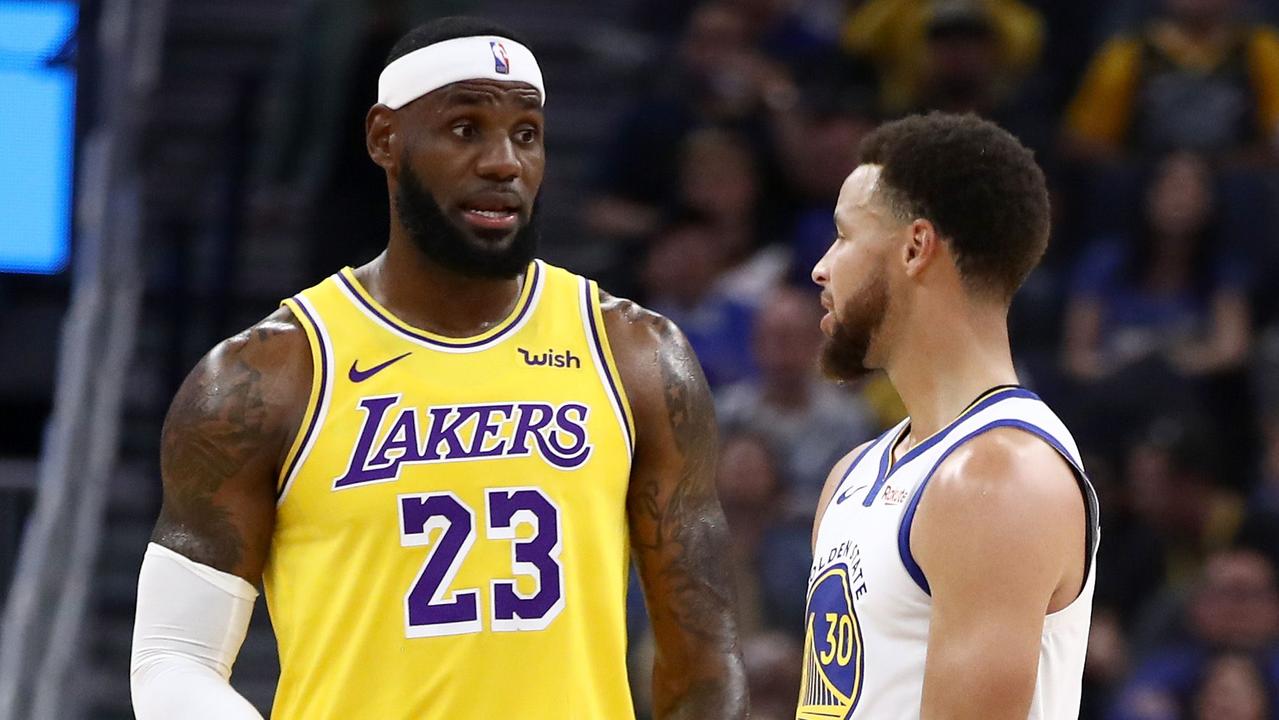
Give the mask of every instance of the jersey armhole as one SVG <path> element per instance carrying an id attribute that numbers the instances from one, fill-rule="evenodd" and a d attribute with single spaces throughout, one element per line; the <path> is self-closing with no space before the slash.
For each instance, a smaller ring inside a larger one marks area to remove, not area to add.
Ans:
<path id="1" fill-rule="evenodd" d="M 1006 418 L 988 423 L 970 432 L 943 452 L 920 481 L 911 496 L 898 528 L 898 544 L 899 556 L 906 571 L 924 593 L 931 595 L 931 591 L 925 575 L 913 556 L 910 547 L 910 535 L 916 510 L 929 481 L 938 468 L 952 452 L 974 437 L 998 428 L 1008 427 L 1020 429 L 1041 439 L 1053 448 L 1066 462 L 1075 478 L 1084 500 L 1085 510 L 1085 563 L 1079 594 L 1084 591 L 1093 568 L 1095 555 L 1099 542 L 1099 506 L 1097 496 L 1081 466 L 1058 440 L 1044 429 L 1021 420 Z"/>
<path id="2" fill-rule="evenodd" d="M 608 338 L 601 307 L 597 283 L 581 277 L 580 281 L 582 294 L 580 303 L 584 328 L 594 360 L 626 440 L 628 452 L 633 455 L 634 449 L 635 428 L 631 409 L 624 385 L 621 380 Z"/>
<path id="3" fill-rule="evenodd" d="M 332 356 L 332 346 L 314 307 L 301 295 L 281 301 L 281 306 L 290 310 L 304 330 L 310 347 L 312 362 L 312 382 L 306 408 L 277 480 L 277 506 L 282 502 L 314 444 L 322 418 L 326 413 L 333 383 Z"/>

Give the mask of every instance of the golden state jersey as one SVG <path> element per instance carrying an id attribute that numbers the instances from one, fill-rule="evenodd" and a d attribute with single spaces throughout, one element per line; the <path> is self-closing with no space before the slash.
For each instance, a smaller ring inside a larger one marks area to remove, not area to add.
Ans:
<path id="1" fill-rule="evenodd" d="M 933 474 L 954 451 L 981 434 L 1000 428 L 1014 428 L 1035 436 L 1055 449 L 1074 472 L 1085 502 L 1087 549 L 1083 584 L 1077 597 L 1063 609 L 1044 616 L 1036 683 L 1028 720 L 1073 720 L 1079 716 L 1082 674 L 1089 633 L 1099 527 L 1097 497 L 1085 474 L 1079 450 L 1065 425 L 1037 395 L 1019 386 L 1002 386 L 988 391 L 945 427 L 893 460 L 894 450 L 909 433 L 909 417 L 862 449 L 845 471 L 818 523 L 804 625 L 804 659 L 796 720 L 919 720 L 933 604 L 928 579 L 911 552 L 911 533 L 916 509 Z"/>
<path id="2" fill-rule="evenodd" d="M 263 583 L 280 651 L 281 672 L 273 719 L 455 720 L 465 718 L 634 718 L 626 671 L 625 597 L 629 559 L 626 500 L 635 427 L 612 357 L 594 283 L 536 260 L 529 266 L 516 307 L 506 320 L 477 337 L 451 339 L 410 327 L 380 306 L 348 268 L 283 303 L 298 318 L 310 340 L 314 380 L 308 410 L 281 473 L 276 525 Z"/>

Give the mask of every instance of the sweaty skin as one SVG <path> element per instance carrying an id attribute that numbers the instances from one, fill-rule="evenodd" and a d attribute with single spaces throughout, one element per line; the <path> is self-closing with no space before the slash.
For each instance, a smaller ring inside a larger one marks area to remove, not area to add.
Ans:
<path id="1" fill-rule="evenodd" d="M 732 584 L 727 576 L 727 529 L 713 485 L 717 445 L 712 399 L 699 365 L 686 340 L 671 322 L 630 302 L 602 296 L 605 324 L 634 414 L 637 436 L 627 504 L 634 558 L 641 577 L 657 643 L 653 684 L 656 718 L 739 719 L 747 716 L 747 694 L 737 635 Z M 178 391 L 164 424 L 161 463 L 165 499 L 152 540 L 193 560 L 259 584 L 274 528 L 276 480 L 307 403 L 313 364 L 304 331 L 287 309 L 280 309 L 249 329 L 219 344 L 199 362 Z M 496 182 L 522 198 L 521 219 L 526 222 L 542 175 L 541 110 L 529 103 L 527 86 L 488 82 L 465 82 L 428 95 L 397 112 L 375 105 L 367 122 L 370 154 L 387 172 L 392 191 L 406 147 L 417 172 L 450 219 L 465 227 L 464 204 Z M 392 236 L 386 253 L 355 272 L 378 301 L 412 324 L 454 336 L 474 335 L 502 319 L 516 301 L 523 278 L 479 280 L 463 278 L 435 264 L 406 238 L 392 208 Z M 510 240 L 476 232 L 469 241 L 499 245 Z"/>

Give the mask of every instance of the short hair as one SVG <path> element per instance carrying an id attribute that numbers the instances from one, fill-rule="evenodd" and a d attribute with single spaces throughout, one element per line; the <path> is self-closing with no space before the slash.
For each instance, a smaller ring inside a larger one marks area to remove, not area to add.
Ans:
<path id="1" fill-rule="evenodd" d="M 497 23 L 480 18 L 468 16 L 447 16 L 430 21 L 414 28 L 401 37 L 391 49 L 385 64 L 388 65 L 401 57 L 421 48 L 437 43 L 457 38 L 477 36 L 498 36 L 513 40 L 527 47 L 529 45 L 509 29 Z"/>
<path id="2" fill-rule="evenodd" d="M 921 217 L 932 222 L 941 236 L 949 241 L 961 276 L 971 291 L 996 295 L 1008 303 L 1046 251 L 1049 236 L 1050 204 L 1044 175 L 1031 152 L 1012 135 L 995 124 L 971 114 L 961 115 L 934 112 L 924 115 L 914 115 L 882 125 L 865 138 L 860 147 L 860 163 L 881 166 L 878 192 L 899 219 L 906 221 Z"/>

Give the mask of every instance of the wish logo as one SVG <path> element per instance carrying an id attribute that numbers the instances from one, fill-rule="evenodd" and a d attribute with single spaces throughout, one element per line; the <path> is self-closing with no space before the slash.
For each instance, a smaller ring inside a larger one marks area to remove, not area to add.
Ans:
<path id="1" fill-rule="evenodd" d="M 536 454 L 553 467 L 563 470 L 575 470 L 586 462 L 592 451 L 587 429 L 589 407 L 579 403 L 526 402 L 422 407 L 399 407 L 401 396 L 397 394 L 362 398 L 357 407 L 364 415 L 364 421 L 354 444 L 346 470 L 334 480 L 333 490 L 364 484 L 397 480 L 404 465 L 525 457 Z"/>
<path id="2" fill-rule="evenodd" d="M 552 349 L 539 354 L 534 354 L 523 348 L 516 349 L 521 354 L 526 365 L 533 366 L 543 366 L 555 368 L 581 368 L 581 360 L 570 351 L 566 351 L 562 353 L 557 353 Z"/>

